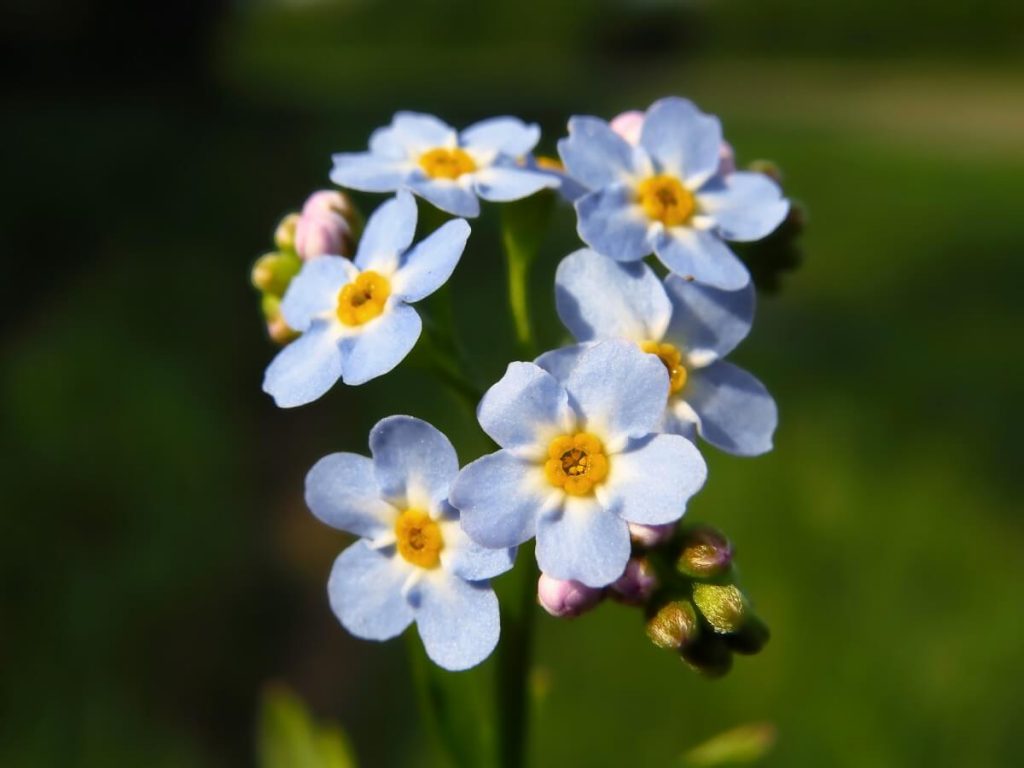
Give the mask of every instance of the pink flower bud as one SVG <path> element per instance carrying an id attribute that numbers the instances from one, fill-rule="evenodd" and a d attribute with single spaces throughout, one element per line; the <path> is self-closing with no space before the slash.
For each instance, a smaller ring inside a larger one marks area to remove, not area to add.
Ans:
<path id="1" fill-rule="evenodd" d="M 551 615 L 557 617 L 576 617 L 586 612 L 598 604 L 601 598 L 603 590 L 599 588 L 593 588 L 572 580 L 559 580 L 542 573 L 538 581 L 538 603 Z"/>
<path id="2" fill-rule="evenodd" d="M 653 593 L 658 584 L 657 578 L 651 565 L 645 558 L 632 558 L 628 562 L 624 573 L 611 586 L 614 596 L 626 604 L 639 605 L 645 603 Z"/>
<path id="3" fill-rule="evenodd" d="M 631 110 L 620 114 L 613 118 L 609 124 L 612 130 L 632 145 L 638 145 L 644 120 L 644 113 L 636 110 Z"/>
<path id="4" fill-rule="evenodd" d="M 350 255 L 352 250 L 352 228 L 347 217 L 352 213 L 351 205 L 346 197 L 338 192 L 325 190 L 314 193 L 307 199 L 295 228 L 294 245 L 300 257 L 307 260 L 326 254 L 335 255 Z"/>
<path id="5" fill-rule="evenodd" d="M 719 162 L 718 173 L 722 175 L 728 175 L 736 171 L 736 167 L 734 150 L 729 142 L 723 141 L 720 147 L 719 154 Z"/>
<path id="6" fill-rule="evenodd" d="M 666 542 L 673 537 L 676 527 L 676 523 L 671 523 L 659 525 L 649 525 L 630 523 L 628 525 L 630 535 L 633 542 L 643 547 L 650 548 Z"/>

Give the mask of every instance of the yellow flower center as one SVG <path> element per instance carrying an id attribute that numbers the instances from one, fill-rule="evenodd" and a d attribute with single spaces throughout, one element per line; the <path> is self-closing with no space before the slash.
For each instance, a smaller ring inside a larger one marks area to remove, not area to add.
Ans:
<path id="1" fill-rule="evenodd" d="M 395 524 L 395 531 L 398 552 L 408 562 L 419 567 L 429 569 L 438 567 L 440 563 L 440 553 L 444 546 L 440 526 L 426 512 L 415 509 L 407 509 L 400 514 Z"/>
<path id="2" fill-rule="evenodd" d="M 675 226 L 686 224 L 696 211 L 696 201 L 693 194 L 676 178 L 670 175 L 656 175 L 641 182 L 637 187 L 637 198 L 645 213 L 652 220 L 660 221 L 667 226 Z"/>
<path id="3" fill-rule="evenodd" d="M 679 349 L 671 344 L 649 340 L 639 343 L 643 351 L 657 356 L 665 367 L 669 375 L 670 395 L 677 393 L 685 386 L 688 375 L 686 368 L 682 363 L 682 355 Z"/>
<path id="4" fill-rule="evenodd" d="M 476 165 L 472 158 L 464 150 L 457 148 L 436 148 L 423 153 L 419 158 L 419 165 L 426 174 L 432 178 L 440 178 L 452 180 L 456 179 L 462 175 L 476 170 Z"/>
<path id="5" fill-rule="evenodd" d="M 391 292 L 389 281 L 379 273 L 369 270 L 359 274 L 354 281 L 343 286 L 338 294 L 336 314 L 341 323 L 350 326 L 356 326 L 364 324 L 381 315 Z"/>
<path id="6" fill-rule="evenodd" d="M 548 156 L 540 155 L 535 156 L 535 162 L 537 167 L 546 170 L 560 172 L 564 172 L 565 168 L 563 163 L 559 159 Z"/>
<path id="7" fill-rule="evenodd" d="M 595 484 L 604 480 L 608 472 L 608 460 L 604 452 L 602 442 L 595 436 L 585 431 L 570 435 L 563 435 L 556 438 L 549 444 L 548 457 L 544 467 L 546 477 L 552 485 L 563 488 L 569 495 L 582 496 L 591 492 Z"/>

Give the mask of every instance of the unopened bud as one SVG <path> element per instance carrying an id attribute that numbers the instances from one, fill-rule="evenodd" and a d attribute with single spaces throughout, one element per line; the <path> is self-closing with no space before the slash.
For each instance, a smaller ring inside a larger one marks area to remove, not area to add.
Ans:
<path id="1" fill-rule="evenodd" d="M 272 252 L 262 256 L 255 262 L 251 274 L 252 284 L 261 291 L 267 294 L 279 297 L 283 295 L 291 281 L 301 268 L 302 263 L 300 259 L 290 252 Z"/>
<path id="2" fill-rule="evenodd" d="M 264 293 L 261 302 L 261 307 L 267 326 L 268 334 L 272 341 L 280 345 L 286 344 L 297 338 L 300 334 L 289 326 L 284 320 L 280 311 L 280 298 L 268 293 Z"/>
<path id="3" fill-rule="evenodd" d="M 717 634 L 729 634 L 738 632 L 743 626 L 749 612 L 742 592 L 734 585 L 695 584 L 693 588 L 693 600 L 704 617 Z"/>
<path id="4" fill-rule="evenodd" d="M 590 587 L 579 582 L 571 580 L 562 580 L 554 578 L 542 573 L 538 581 L 538 603 L 551 615 L 559 618 L 576 617 L 590 610 L 600 601 L 603 593 L 603 589 Z"/>
<path id="5" fill-rule="evenodd" d="M 299 220 L 299 214 L 295 213 L 290 213 L 281 220 L 276 229 L 274 238 L 277 248 L 283 251 L 292 251 L 294 248 L 296 227 Z"/>
<path id="6" fill-rule="evenodd" d="M 719 155 L 719 160 L 718 173 L 722 175 L 728 175 L 736 171 L 735 156 L 733 147 L 728 142 L 724 141 L 720 144 Z"/>
<path id="7" fill-rule="evenodd" d="M 745 621 L 739 632 L 725 637 L 726 642 L 733 651 L 746 655 L 752 655 L 760 652 L 769 640 L 770 634 L 768 627 L 759 617 L 750 614 Z"/>
<path id="8" fill-rule="evenodd" d="M 647 622 L 646 631 L 648 638 L 658 647 L 670 650 L 678 650 L 692 643 L 699 633 L 699 623 L 693 605 L 688 601 L 672 601 L 661 607 Z"/>
<path id="9" fill-rule="evenodd" d="M 308 260 L 323 255 L 351 255 L 353 248 L 353 227 L 351 221 L 354 214 L 352 206 L 348 198 L 338 191 L 324 190 L 313 193 L 304 205 L 295 230 L 295 250 L 303 260 Z"/>
<path id="10" fill-rule="evenodd" d="M 782 184 L 783 175 L 780 167 L 775 163 L 771 161 L 762 159 L 751 162 L 748 166 L 748 170 L 766 175 L 772 179 L 777 183 Z"/>
<path id="11" fill-rule="evenodd" d="M 660 525 L 648 525 L 633 523 L 628 524 L 630 536 L 633 542 L 643 547 L 650 548 L 666 542 L 672 537 L 676 529 L 676 523 L 671 523 Z"/>
<path id="12" fill-rule="evenodd" d="M 645 113 L 635 110 L 620 113 L 608 123 L 610 128 L 629 143 L 633 145 L 639 144 L 640 138 L 645 117 Z"/>
<path id="13" fill-rule="evenodd" d="M 677 569 L 682 573 L 693 578 L 711 578 L 725 572 L 731 566 L 733 551 L 731 543 L 720 531 L 708 525 L 698 525 L 686 530 L 683 535 L 682 550 L 676 563 Z"/>
<path id="14" fill-rule="evenodd" d="M 731 669 L 733 660 L 732 653 L 726 644 L 725 639 L 720 636 L 704 632 L 696 642 L 685 647 L 681 651 L 681 657 L 691 668 L 705 676 L 715 678 L 723 676 Z"/>
<path id="15" fill-rule="evenodd" d="M 646 558 L 631 558 L 628 562 L 624 572 L 611 586 L 612 596 L 627 604 L 638 605 L 645 603 L 657 588 L 658 582 L 654 569 Z"/>

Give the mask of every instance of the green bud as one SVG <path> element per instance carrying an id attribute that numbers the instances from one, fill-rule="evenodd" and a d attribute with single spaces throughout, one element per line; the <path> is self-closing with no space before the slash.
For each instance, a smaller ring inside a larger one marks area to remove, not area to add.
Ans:
<path id="1" fill-rule="evenodd" d="M 721 532 L 711 526 L 699 525 L 685 531 L 683 535 L 682 550 L 676 564 L 677 571 L 693 578 L 705 579 L 714 577 L 727 571 L 731 565 L 733 552 L 731 543 Z"/>
<path id="2" fill-rule="evenodd" d="M 731 670 L 733 659 L 732 654 L 723 637 L 705 632 L 696 642 L 683 648 L 680 653 L 681 657 L 686 664 L 696 671 L 707 677 L 716 678 L 723 676 Z"/>
<path id="3" fill-rule="evenodd" d="M 752 655 L 760 652 L 769 640 L 770 634 L 768 627 L 760 618 L 751 613 L 737 633 L 725 636 L 725 641 L 734 652 L 746 655 Z"/>
<path id="4" fill-rule="evenodd" d="M 295 231 L 300 217 L 298 213 L 290 213 L 282 219 L 275 230 L 274 239 L 276 245 L 279 250 L 289 252 L 294 252 L 295 245 Z"/>
<path id="5" fill-rule="evenodd" d="M 748 166 L 748 170 L 766 175 L 772 179 L 777 183 L 782 184 L 783 175 L 780 167 L 775 163 L 769 160 L 759 159 L 751 162 Z"/>
<path id="6" fill-rule="evenodd" d="M 661 607 L 648 621 L 646 627 L 647 636 L 658 647 L 670 650 L 677 650 L 684 647 L 693 642 L 699 631 L 699 622 L 692 604 L 688 601 L 672 601 Z"/>
<path id="7" fill-rule="evenodd" d="M 296 254 L 288 252 L 271 252 L 260 257 L 254 264 L 251 275 L 252 284 L 262 292 L 279 297 L 283 295 L 291 281 L 301 268 L 302 262 Z"/>
<path id="8" fill-rule="evenodd" d="M 712 627 L 716 633 L 723 634 L 737 633 L 742 627 L 749 613 L 743 593 L 734 585 L 695 584 L 693 588 L 693 600 L 704 617 Z"/>

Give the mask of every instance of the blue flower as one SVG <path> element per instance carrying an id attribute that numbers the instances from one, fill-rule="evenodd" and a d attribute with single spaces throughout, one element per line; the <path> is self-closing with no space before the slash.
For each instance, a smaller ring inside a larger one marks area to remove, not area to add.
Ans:
<path id="1" fill-rule="evenodd" d="M 432 425 L 410 416 L 391 416 L 380 421 L 371 431 L 369 441 L 372 458 L 350 453 L 332 453 L 316 463 L 306 477 L 306 503 L 315 515 L 326 524 L 361 537 L 336 559 L 327 584 L 331 607 L 344 627 L 359 638 L 382 641 L 397 636 L 415 621 L 429 658 L 446 669 L 459 670 L 475 666 L 492 653 L 500 633 L 498 600 L 486 580 L 512 568 L 514 553 L 511 549 L 485 549 L 469 539 L 459 525 L 458 514 L 447 501 L 450 486 L 459 469 L 457 456 L 449 440 Z"/>
<path id="2" fill-rule="evenodd" d="M 662 420 L 669 378 L 658 360 L 641 352 L 634 343 L 608 340 L 585 350 L 564 383 L 533 363 L 517 362 L 510 364 L 504 377 L 487 391 L 478 408 L 478 419 L 485 432 L 502 448 L 464 467 L 453 485 L 449 501 L 461 511 L 463 528 L 477 543 L 494 548 L 517 546 L 536 535 L 538 564 L 547 576 L 597 587 L 612 583 L 622 574 L 631 552 L 627 521 L 655 525 L 676 520 L 684 513 L 687 500 L 702 487 L 706 474 L 705 462 L 691 442 L 677 435 L 654 434 Z"/>
<path id="3" fill-rule="evenodd" d="M 479 214 L 479 198 L 495 202 L 506 202 L 526 197 L 544 188 L 558 186 L 558 179 L 517 165 L 517 159 L 527 155 L 539 140 L 539 128 L 511 117 L 493 118 L 476 123 L 460 133 L 433 116 L 408 112 L 398 112 L 389 126 L 378 129 L 370 137 L 369 152 L 335 154 L 331 180 L 342 186 L 369 192 L 386 192 L 407 188 L 442 210 L 457 216 L 475 217 Z"/>
<path id="4" fill-rule="evenodd" d="M 770 451 L 777 422 L 776 404 L 761 382 L 745 371 L 723 360 L 750 331 L 756 302 L 752 283 L 735 292 L 723 291 L 669 275 L 663 284 L 645 263 L 618 263 L 585 248 L 564 258 L 556 272 L 556 303 L 560 318 L 581 345 L 545 353 L 536 362 L 564 381 L 580 358 L 587 343 L 610 338 L 625 338 L 660 359 L 669 373 L 670 385 L 663 430 L 693 438 L 696 432 L 713 445 L 732 454 L 750 456 Z"/>
<path id="5" fill-rule="evenodd" d="M 416 202 L 408 192 L 399 192 L 397 196 L 381 205 L 368 220 L 353 262 L 338 256 L 323 256 L 307 262 L 288 287 L 280 308 L 287 325 L 303 334 L 280 352 L 267 369 L 262 387 L 282 408 L 310 403 L 325 393 L 340 378 L 349 385 L 361 384 L 393 369 L 413 348 L 421 332 L 421 318 L 410 305 L 431 294 L 447 281 L 461 256 L 471 229 L 463 218 L 447 222 L 411 249 L 417 218 Z"/>
<path id="6" fill-rule="evenodd" d="M 636 261 L 653 252 L 672 272 L 724 290 L 738 290 L 750 281 L 748 270 L 723 241 L 756 241 L 773 231 L 785 218 L 789 204 L 774 181 L 762 174 L 738 171 L 723 175 L 719 169 L 722 133 L 718 118 L 701 113 L 691 102 L 677 97 L 656 101 L 645 114 L 639 144 L 633 147 L 604 121 L 593 117 L 573 117 L 569 122 L 569 136 L 559 142 L 559 152 L 570 175 L 591 191 L 576 202 L 579 235 L 594 250 L 622 262 Z"/>

